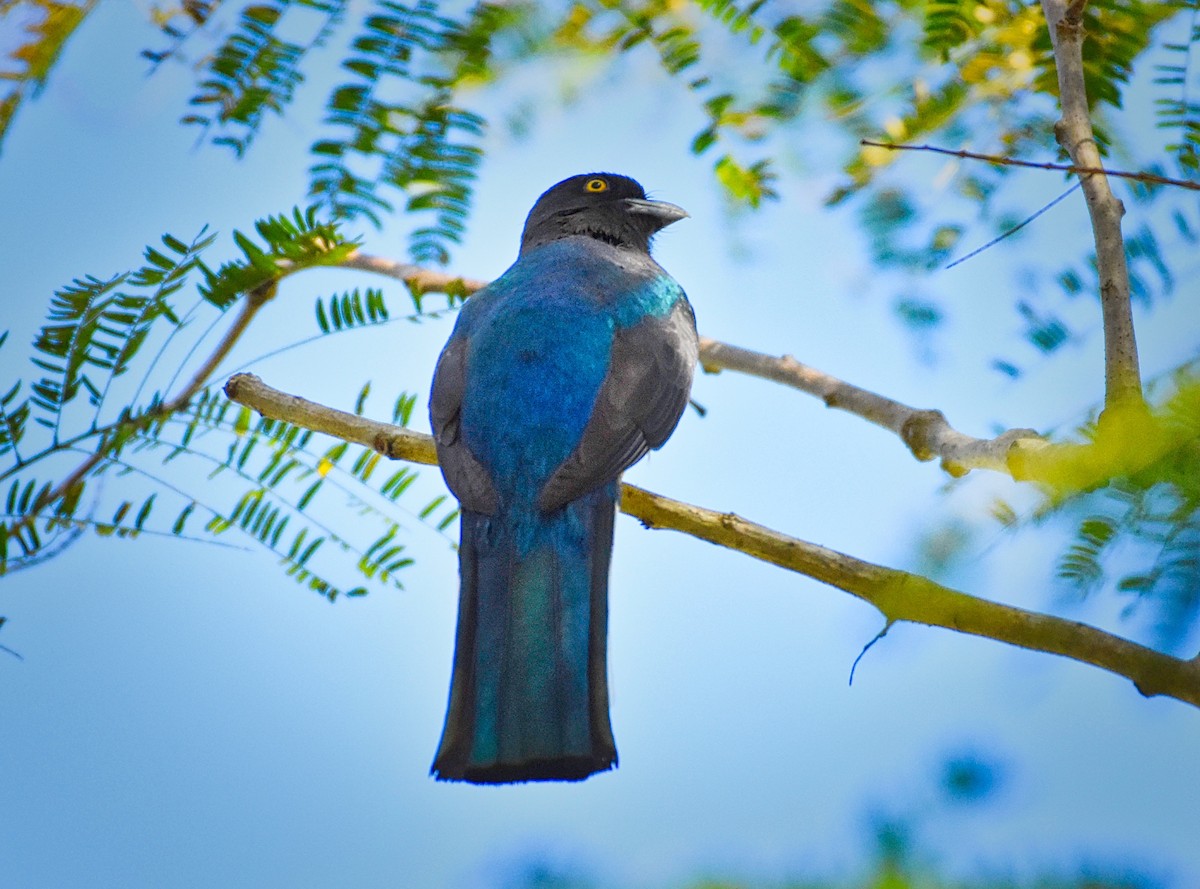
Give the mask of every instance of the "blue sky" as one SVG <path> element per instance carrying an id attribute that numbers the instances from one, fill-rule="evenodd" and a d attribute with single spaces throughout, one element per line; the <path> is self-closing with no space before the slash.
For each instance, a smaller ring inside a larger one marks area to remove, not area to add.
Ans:
<path id="1" fill-rule="evenodd" d="M 12 886 L 499 886 L 530 862 L 557 862 L 611 886 L 662 887 L 703 875 L 758 879 L 855 875 L 866 865 L 872 810 L 923 813 L 922 851 L 948 873 L 1070 871 L 1083 860 L 1144 870 L 1171 888 L 1200 883 L 1195 810 L 1200 720 L 1185 704 L 1141 698 L 1127 682 L 1078 664 L 932 629 L 898 626 L 864 658 L 848 688 L 849 665 L 881 625 L 874 610 L 833 589 L 678 534 L 647 531 L 627 517 L 618 521 L 611 585 L 610 672 L 620 769 L 578 785 L 483 788 L 437 784 L 427 774 L 444 715 L 455 619 L 456 557 L 444 538 L 414 521 L 406 539 L 417 558 L 399 590 L 330 605 L 287 579 L 268 554 L 159 539 L 83 539 L 51 562 L 3 579 L 4 642 L 24 658 L 0 657 L 0 859 Z M 987 355 L 1020 349 L 1008 250 L 1072 251 L 1087 241 L 1086 214 L 1079 195 L 1047 213 L 1026 237 L 926 282 L 954 299 L 929 363 L 893 318 L 890 280 L 873 271 L 852 220 L 820 206 L 837 161 L 816 151 L 780 182 L 781 200 L 755 216 L 729 219 L 711 182 L 710 163 L 682 151 L 702 120 L 671 88 L 647 88 L 630 76 L 591 88 L 565 110 L 547 101 L 524 138 L 491 129 L 470 229 L 451 266 L 470 277 L 495 277 L 514 259 L 523 216 L 540 191 L 567 175 L 596 169 L 627 173 L 693 215 L 661 236 L 656 255 L 690 293 L 703 334 L 803 361 L 908 403 L 940 407 L 961 430 L 984 435 L 994 423 L 1066 427 L 1103 394 L 1097 328 L 1014 383 L 987 369 Z M 187 239 L 206 224 L 223 234 L 303 202 L 307 147 L 319 134 L 315 112 L 268 122 L 245 162 L 195 143 L 195 133 L 177 126 L 191 82 L 176 65 L 148 77 L 137 51 L 155 40 L 131 4 L 103 4 L 71 43 L 42 96 L 22 109 L 0 155 L 0 278 L 6 325 L 14 331 L 3 358 L 6 377 L 33 373 L 24 354 L 53 290 L 79 275 L 126 271 L 164 231 Z M 991 495 L 1023 496 L 1004 479 L 979 479 L 946 497 L 938 468 L 915 462 L 892 436 L 781 387 L 727 373 L 698 377 L 694 394 L 709 415 L 687 414 L 669 445 L 627 474 L 629 481 L 888 565 L 913 566 L 921 536 L 952 511 L 976 519 Z M 380 393 L 409 389 L 423 393 L 452 318 L 341 337 L 254 367 L 271 384 L 346 408 L 368 378 Z M 950 581 L 963 589 L 1026 607 L 1056 610 L 1146 640 L 1145 626 L 1119 620 L 1121 602 L 1070 603 L 1050 581 L 1059 535 L 985 528 Z M 291 278 L 233 364 L 313 331 L 312 297 L 350 286 L 397 287 L 346 271 Z M 1140 321 L 1146 373 L 1162 372 L 1195 352 L 1197 283 L 1182 259 L 1174 298 Z M 986 807 L 940 811 L 931 800 L 940 762 L 965 751 L 999 762 L 1005 780 Z M 365 234 L 369 251 L 403 258 L 404 219 Z M 1061 191 L 1059 179 L 1019 179 L 1030 212 Z M 322 100 L 325 86 L 315 71 L 307 108 Z"/>

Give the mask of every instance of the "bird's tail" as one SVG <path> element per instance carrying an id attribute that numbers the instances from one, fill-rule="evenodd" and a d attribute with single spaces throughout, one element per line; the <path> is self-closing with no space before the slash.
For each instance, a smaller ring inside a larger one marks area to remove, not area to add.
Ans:
<path id="1" fill-rule="evenodd" d="M 499 518 L 463 510 L 461 520 L 459 616 L 448 715 L 432 773 L 441 780 L 461 780 L 477 783 L 504 783 L 541 780 L 579 780 L 615 766 L 617 758 L 609 720 L 606 666 L 607 587 L 617 489 L 613 482 L 548 515 L 538 514 L 535 507 Z"/>

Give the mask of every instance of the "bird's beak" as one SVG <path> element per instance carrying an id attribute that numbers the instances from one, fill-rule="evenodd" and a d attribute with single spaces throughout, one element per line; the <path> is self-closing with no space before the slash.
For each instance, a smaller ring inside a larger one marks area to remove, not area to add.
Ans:
<path id="1" fill-rule="evenodd" d="M 627 212 L 650 218 L 657 229 L 661 229 L 690 215 L 683 208 L 668 202 L 628 198 L 624 202 Z"/>

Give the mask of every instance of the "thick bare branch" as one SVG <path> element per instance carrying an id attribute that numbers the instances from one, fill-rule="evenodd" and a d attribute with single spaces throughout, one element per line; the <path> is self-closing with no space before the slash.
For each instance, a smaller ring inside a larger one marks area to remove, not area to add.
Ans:
<path id="1" fill-rule="evenodd" d="M 673 500 L 630 485 L 623 485 L 620 508 L 649 527 L 676 530 L 810 577 L 844 591 L 874 605 L 888 622 L 904 621 L 940 627 L 1000 641 L 1031 650 L 1055 654 L 1098 667 L 1131 680 L 1144 696 L 1164 695 L 1200 707 L 1200 659 L 1185 660 L 1172 657 L 1084 624 L 988 601 L 940 585 L 927 578 L 869 563 L 821 546 L 784 535 L 730 513 L 723 513 Z M 224 387 L 228 397 L 271 417 L 365 445 L 383 454 L 424 463 L 436 463 L 435 447 L 429 436 L 332 409 L 273 389 L 252 374 L 237 374 Z"/>
<path id="2" fill-rule="evenodd" d="M 953 476 L 961 476 L 976 468 L 986 468 L 1021 478 L 1015 460 L 1019 452 L 1026 456 L 1031 449 L 1049 447 L 1048 443 L 1032 429 L 1012 429 L 993 439 L 977 439 L 954 430 L 941 411 L 915 408 L 853 385 L 802 363 L 789 355 L 774 357 L 702 337 L 700 359 L 705 371 L 732 370 L 779 382 L 821 399 L 828 406 L 853 413 L 899 436 L 918 460 L 940 459 L 942 467 Z"/>
<path id="3" fill-rule="evenodd" d="M 431 436 L 325 406 L 298 396 L 287 394 L 265 384 L 257 375 L 238 372 L 225 383 L 224 392 L 230 400 L 248 407 L 269 418 L 281 420 L 351 442 L 369 447 L 387 457 L 429 465 L 437 465 L 436 450 Z"/>
<path id="4" fill-rule="evenodd" d="M 1131 311 L 1129 274 L 1121 227 L 1124 205 L 1112 193 L 1107 176 L 1102 170 L 1102 161 L 1089 116 L 1083 64 L 1083 12 L 1087 0 L 1041 0 L 1054 49 L 1062 115 L 1055 127 L 1056 139 L 1067 152 L 1075 166 L 1099 171 L 1082 175 L 1082 184 L 1093 230 L 1101 290 L 1100 294 L 1105 342 L 1106 409 L 1143 408 L 1142 387 Z"/>
<path id="5" fill-rule="evenodd" d="M 1043 447 L 1047 444 L 1035 431 L 1028 429 L 1010 430 L 993 439 L 977 439 L 954 430 L 940 411 L 916 409 L 845 382 L 799 362 L 790 356 L 774 357 L 744 349 L 704 337 L 700 343 L 700 361 L 705 370 L 711 373 L 727 369 L 782 383 L 822 399 L 829 406 L 850 412 L 897 434 L 920 461 L 939 458 L 944 469 L 953 475 L 960 476 L 975 468 L 987 468 L 1020 477 L 1014 473 L 1012 460 L 1018 450 Z M 342 265 L 410 282 L 429 282 L 431 289 L 445 290 L 451 287 L 461 287 L 464 293 L 472 293 L 484 286 L 486 282 L 443 275 L 414 266 L 356 252 Z"/>

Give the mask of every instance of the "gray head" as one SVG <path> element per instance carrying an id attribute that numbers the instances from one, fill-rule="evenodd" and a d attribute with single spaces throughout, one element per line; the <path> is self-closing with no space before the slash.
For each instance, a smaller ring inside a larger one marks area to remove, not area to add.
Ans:
<path id="1" fill-rule="evenodd" d="M 551 187 L 537 201 L 527 217 L 522 237 L 521 252 L 552 241 L 571 236 L 591 237 L 613 245 L 648 252 L 651 237 L 664 227 L 689 215 L 681 207 L 665 202 L 648 200 L 641 185 L 629 177 L 607 173 L 589 173 L 571 177 Z"/>

